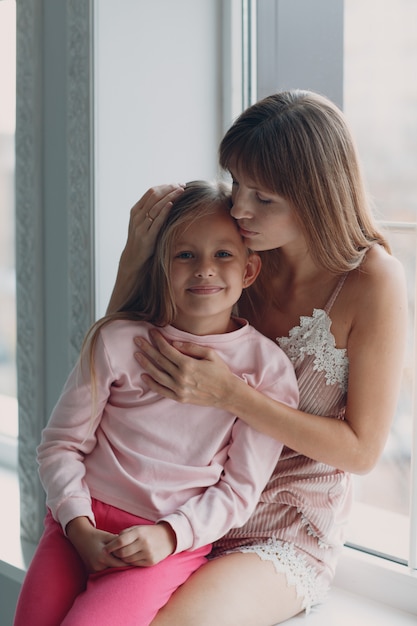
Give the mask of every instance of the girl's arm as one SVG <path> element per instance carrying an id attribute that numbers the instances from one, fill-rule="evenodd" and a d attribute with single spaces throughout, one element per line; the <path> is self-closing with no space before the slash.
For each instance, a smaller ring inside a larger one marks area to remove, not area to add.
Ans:
<path id="1" fill-rule="evenodd" d="M 226 458 L 221 475 L 217 483 L 206 488 L 203 493 L 191 498 L 175 511 L 163 517 L 161 521 L 169 522 L 176 535 L 176 552 L 199 548 L 218 539 L 231 529 L 243 526 L 253 512 L 263 490 L 277 463 L 282 450 L 282 443 L 252 428 L 240 419 L 236 419 L 233 426 Z M 257 362 L 259 384 L 254 382 L 264 396 L 278 400 L 290 407 L 297 407 L 299 397 L 297 381 L 291 363 L 278 347 L 272 345 L 266 350 L 253 355 Z"/>
<path id="2" fill-rule="evenodd" d="M 68 378 L 60 397 L 42 434 L 42 440 L 37 450 L 40 478 L 47 495 L 47 506 L 64 530 L 70 521 L 77 517 L 88 517 L 94 524 L 94 517 L 91 507 L 91 496 L 85 480 L 85 468 L 84 459 L 96 446 L 96 431 L 109 396 L 114 376 L 108 363 L 103 343 L 99 337 L 96 347 L 96 382 L 97 394 L 93 403 L 89 365 L 86 354 L 76 365 Z M 93 406 L 95 412 L 92 416 Z"/>
<path id="3" fill-rule="evenodd" d="M 126 530 L 106 548 L 133 565 L 152 565 L 173 552 L 177 553 L 206 546 L 226 533 L 233 527 L 242 527 L 254 510 L 263 489 L 274 469 L 282 449 L 282 444 L 250 427 L 244 422 L 229 415 L 231 423 L 228 440 L 223 442 L 210 464 L 220 469 L 216 481 L 189 498 L 175 509 L 167 512 L 152 526 L 136 526 Z M 299 398 L 298 385 L 292 365 L 281 349 L 260 336 L 257 344 L 253 344 L 251 357 L 242 356 L 244 361 L 242 377 L 261 390 L 265 394 L 293 407 L 297 406 Z M 222 410 L 216 418 L 227 418 Z M 252 367 L 253 361 L 257 363 L 256 373 Z M 217 412 L 211 411 L 213 419 Z M 194 428 L 191 421 L 189 427 Z"/>
<path id="4" fill-rule="evenodd" d="M 136 526 L 126 530 L 107 547 L 117 556 L 135 565 L 151 565 L 172 552 L 176 553 L 205 546 L 222 536 L 232 528 L 242 526 L 254 510 L 261 493 L 274 469 L 282 449 L 282 443 L 255 430 L 239 419 L 234 419 L 229 439 L 222 446 L 212 464 L 216 467 L 220 462 L 222 470 L 216 482 L 208 486 L 197 495 L 191 497 L 176 509 L 162 516 L 154 526 Z M 248 368 L 249 379 L 266 395 L 294 407 L 298 404 L 299 395 L 297 382 L 292 365 L 281 349 L 260 338 L 260 344 L 254 348 L 250 362 L 256 361 L 258 365 L 256 375 Z M 172 529 L 172 536 L 161 534 L 168 530 Z M 159 533 L 159 537 L 154 537 L 154 533 Z"/>
<path id="5" fill-rule="evenodd" d="M 213 542 L 227 533 L 230 529 L 243 526 L 253 512 L 263 490 L 277 463 L 283 446 L 277 440 L 266 436 L 250 427 L 238 418 L 232 433 L 232 441 L 224 468 L 218 483 L 205 489 L 201 495 L 193 497 L 171 514 L 159 520 L 166 522 L 173 528 L 176 538 L 176 553 L 186 550 L 193 550 Z"/>
<path id="6" fill-rule="evenodd" d="M 183 191 L 183 186 L 174 184 L 159 186 L 149 189 L 131 209 L 127 241 L 121 256 L 116 280 L 106 313 L 113 313 L 127 300 L 135 283 L 136 277 L 146 261 L 153 253 L 156 237 L 174 201 Z"/>
<path id="7" fill-rule="evenodd" d="M 156 331 L 154 335 L 155 347 L 140 340 L 137 358 L 148 374 L 145 379 L 152 389 L 181 402 L 217 406 L 232 412 L 260 431 L 271 436 L 304 455 L 340 469 L 360 474 L 370 471 L 378 460 L 386 441 L 395 410 L 402 373 L 407 321 L 406 289 L 402 268 L 396 260 L 388 256 L 374 264 L 367 263 L 366 271 L 357 273 L 357 296 L 352 304 L 353 312 L 347 348 L 350 365 L 345 421 L 311 415 L 279 403 L 246 385 L 232 374 L 214 351 L 191 344 L 169 346 Z"/>

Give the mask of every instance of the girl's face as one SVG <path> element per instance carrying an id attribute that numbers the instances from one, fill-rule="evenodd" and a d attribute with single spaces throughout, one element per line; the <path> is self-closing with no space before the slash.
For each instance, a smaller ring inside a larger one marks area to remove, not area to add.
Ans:
<path id="1" fill-rule="evenodd" d="M 232 205 L 231 214 L 237 221 L 240 233 L 248 247 L 258 251 L 270 250 L 287 246 L 306 247 L 305 237 L 289 202 L 283 197 L 264 189 L 238 171 L 231 171 L 233 183 L 232 192 Z"/>
<path id="2" fill-rule="evenodd" d="M 179 329 L 195 334 L 202 335 L 224 333 L 234 328 L 230 318 L 232 308 L 239 298 L 243 288 L 251 285 L 260 271 L 260 258 L 256 255 L 248 255 L 247 251 L 234 221 L 226 211 L 220 208 L 215 213 L 198 219 L 190 225 L 184 228 L 174 246 L 171 263 L 171 284 L 177 309 L 177 314 L 174 324 Z"/>

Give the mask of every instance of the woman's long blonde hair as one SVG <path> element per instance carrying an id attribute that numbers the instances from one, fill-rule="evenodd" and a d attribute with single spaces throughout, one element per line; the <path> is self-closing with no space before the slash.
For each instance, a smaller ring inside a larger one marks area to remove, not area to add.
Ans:
<path id="1" fill-rule="evenodd" d="M 360 168 L 357 152 L 349 129 L 341 111 L 327 98 L 308 91 L 294 90 L 276 93 L 254 104 L 240 115 L 221 141 L 219 152 L 220 164 L 226 171 L 232 165 L 262 187 L 285 198 L 292 206 L 303 230 L 312 256 L 317 265 L 335 274 L 340 274 L 358 267 L 369 248 L 377 242 L 390 252 L 389 244 L 376 227 L 369 204 Z M 279 267 L 279 249 L 260 253 L 263 271 L 252 289 L 263 291 Z"/>

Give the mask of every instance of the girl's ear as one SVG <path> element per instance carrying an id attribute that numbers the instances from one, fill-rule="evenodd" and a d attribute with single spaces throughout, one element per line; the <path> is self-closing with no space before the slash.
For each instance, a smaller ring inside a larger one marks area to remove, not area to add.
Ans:
<path id="1" fill-rule="evenodd" d="M 251 252 L 248 257 L 245 271 L 243 279 L 243 287 L 246 288 L 253 284 L 260 272 L 262 263 L 259 255 Z"/>

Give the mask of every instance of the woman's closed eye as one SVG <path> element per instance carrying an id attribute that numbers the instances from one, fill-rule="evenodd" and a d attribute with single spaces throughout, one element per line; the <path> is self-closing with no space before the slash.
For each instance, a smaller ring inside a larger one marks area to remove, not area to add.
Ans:
<path id="1" fill-rule="evenodd" d="M 272 200 L 266 197 L 261 196 L 258 192 L 256 195 L 257 201 L 261 203 L 262 204 L 269 204 L 273 201 Z"/>
<path id="2" fill-rule="evenodd" d="M 272 199 L 267 196 L 254 189 L 254 191 L 256 191 L 256 200 L 261 204 L 268 204 L 272 203 Z M 239 187 L 239 183 L 233 175 L 232 176 L 232 185 L 233 189 L 237 189 Z"/>

